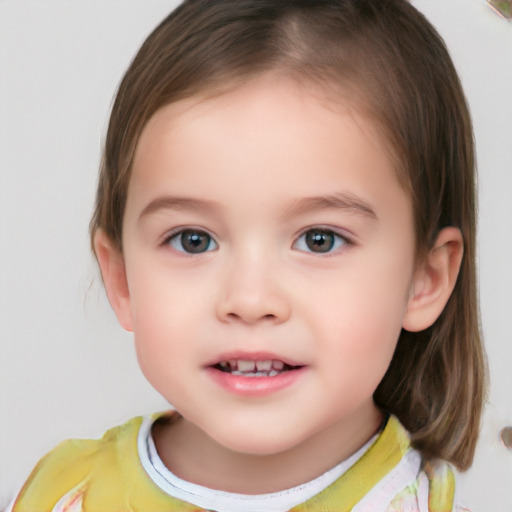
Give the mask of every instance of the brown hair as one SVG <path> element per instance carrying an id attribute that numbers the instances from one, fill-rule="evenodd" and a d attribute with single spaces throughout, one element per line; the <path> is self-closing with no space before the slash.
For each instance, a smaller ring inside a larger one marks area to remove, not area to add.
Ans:
<path id="1" fill-rule="evenodd" d="M 396 156 L 398 176 L 412 198 L 419 256 L 430 249 L 440 228 L 456 225 L 464 236 L 464 256 L 455 289 L 443 313 L 431 328 L 419 333 L 402 332 L 391 365 L 374 395 L 377 406 L 397 416 L 411 433 L 413 445 L 428 456 L 444 458 L 463 470 L 469 467 L 473 458 L 485 392 L 485 364 L 480 332 L 475 269 L 476 212 L 474 148 L 471 122 L 461 85 L 443 41 L 427 20 L 405 0 L 187 0 L 162 22 L 145 41 L 122 80 L 112 110 L 101 168 L 95 210 L 91 223 L 91 236 L 101 227 L 115 246 L 122 251 L 122 224 L 132 161 L 139 137 L 149 119 L 162 106 L 193 95 L 216 93 L 271 70 L 287 73 L 300 80 L 312 80 L 338 87 L 377 122 Z"/>

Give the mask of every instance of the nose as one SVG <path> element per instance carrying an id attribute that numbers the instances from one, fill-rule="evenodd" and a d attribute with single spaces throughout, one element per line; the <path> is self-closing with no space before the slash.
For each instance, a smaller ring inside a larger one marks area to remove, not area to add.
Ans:
<path id="1" fill-rule="evenodd" d="M 286 292 L 283 276 L 274 265 L 260 257 L 254 256 L 247 258 L 240 258 L 230 263 L 225 271 L 217 306 L 217 316 L 223 322 L 232 323 L 236 322 L 250 325 L 262 322 L 283 323 L 289 319 L 291 312 L 290 298 Z"/>

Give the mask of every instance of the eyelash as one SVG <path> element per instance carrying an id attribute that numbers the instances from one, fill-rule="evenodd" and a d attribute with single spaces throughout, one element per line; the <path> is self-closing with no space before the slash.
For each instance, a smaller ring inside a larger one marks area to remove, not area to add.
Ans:
<path id="1" fill-rule="evenodd" d="M 292 246 L 293 247 L 308 253 L 323 256 L 331 256 L 338 252 L 347 246 L 353 245 L 354 242 L 347 236 L 339 233 L 332 229 L 323 227 L 310 227 L 303 231 L 297 238 Z M 319 251 L 307 250 L 312 248 L 311 247 L 305 248 L 308 243 L 307 236 L 311 234 L 333 236 L 332 244 L 324 251 Z M 299 245 L 303 245 L 302 249 Z"/>
<path id="2" fill-rule="evenodd" d="M 345 246 L 353 245 L 353 241 L 348 237 L 337 232 L 329 228 L 317 227 L 310 227 L 302 232 L 295 240 L 292 245 L 293 249 L 312 254 L 330 256 L 334 253 L 339 252 Z M 189 255 L 194 255 L 201 254 L 218 249 L 218 244 L 212 236 L 205 230 L 187 227 L 177 229 L 168 235 L 163 242 L 162 245 L 171 247 L 177 251 Z M 200 249 L 196 251 L 186 250 L 183 245 L 184 238 L 187 234 L 192 237 L 196 238 L 196 247 Z M 314 237 L 316 237 L 316 242 L 320 243 L 319 247 L 322 249 L 325 242 L 321 237 L 332 237 L 332 240 L 327 242 L 326 250 L 314 251 L 308 243 L 315 243 Z M 200 237 L 207 237 L 201 245 Z M 310 234 L 313 238 L 307 239 Z"/>
<path id="3" fill-rule="evenodd" d="M 163 245 L 171 247 L 179 252 L 190 255 L 202 254 L 218 248 L 218 244 L 210 234 L 204 230 L 188 227 L 184 228 L 180 228 L 175 230 L 166 237 L 162 244 Z M 183 237 L 187 234 L 199 236 L 207 236 L 207 244 L 206 249 L 195 252 L 185 250 L 182 243 L 183 241 Z M 212 249 L 209 247 L 213 244 L 215 247 Z M 182 247 L 177 247 L 176 243 L 177 243 Z"/>

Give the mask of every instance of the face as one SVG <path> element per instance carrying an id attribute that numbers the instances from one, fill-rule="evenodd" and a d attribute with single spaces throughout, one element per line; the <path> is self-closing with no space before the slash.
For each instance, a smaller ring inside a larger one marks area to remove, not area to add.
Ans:
<path id="1" fill-rule="evenodd" d="M 148 123 L 138 144 L 128 194 L 123 230 L 123 253 L 128 288 L 123 325 L 134 331 L 139 364 L 151 384 L 189 421 L 220 446 L 243 453 L 268 454 L 292 449 L 314 436 L 330 435 L 348 428 L 362 428 L 375 413 L 372 395 L 390 363 L 408 306 L 414 270 L 415 249 L 412 211 L 409 198 L 399 183 L 388 152 L 374 125 L 340 100 L 328 100 L 319 89 L 300 87 L 289 79 L 265 76 L 213 99 L 194 98 L 161 108 Z"/>

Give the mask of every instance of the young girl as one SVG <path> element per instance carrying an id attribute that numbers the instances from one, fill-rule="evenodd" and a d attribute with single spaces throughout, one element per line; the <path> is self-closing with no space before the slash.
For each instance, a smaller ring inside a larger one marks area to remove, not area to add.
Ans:
<path id="1" fill-rule="evenodd" d="M 156 28 L 145 42 L 122 80 L 110 119 L 91 230 L 92 241 L 110 302 L 123 328 L 133 332 L 139 363 L 149 382 L 173 405 L 173 411 L 133 420 L 107 432 L 101 440 L 67 440 L 40 461 L 13 504 L 13 512 L 60 511 L 422 511 L 457 511 L 452 464 L 461 469 L 470 467 L 477 437 L 485 380 L 476 301 L 474 157 L 470 119 L 457 75 L 442 41 L 427 21 L 406 0 L 187 0 Z"/>

